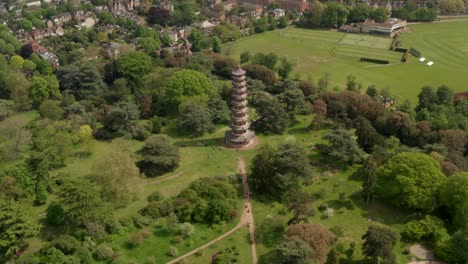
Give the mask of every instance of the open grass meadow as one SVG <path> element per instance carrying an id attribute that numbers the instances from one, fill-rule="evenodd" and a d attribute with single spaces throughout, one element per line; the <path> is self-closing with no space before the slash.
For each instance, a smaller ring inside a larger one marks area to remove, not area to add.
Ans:
<path id="1" fill-rule="evenodd" d="M 329 89 L 336 87 L 344 89 L 347 75 L 355 75 L 365 88 L 372 83 L 381 89 L 388 87 L 392 93 L 402 99 L 409 99 L 413 102 L 417 102 L 417 95 L 422 87 L 426 85 L 437 86 L 444 84 L 458 92 L 465 91 L 468 78 L 466 71 L 468 67 L 468 21 L 455 21 L 444 23 L 414 24 L 409 26 L 412 31 L 401 35 L 401 45 L 405 48 L 413 47 L 421 52 L 422 56 L 435 63 L 430 67 L 417 61 L 415 57 L 410 56 L 408 63 L 401 63 L 402 53 L 388 50 L 392 40 L 388 38 L 359 34 L 351 34 L 321 30 L 313 30 L 290 27 L 285 29 L 256 34 L 224 46 L 224 52 L 237 60 L 242 52 L 249 51 L 253 53 L 260 52 L 273 52 L 281 56 L 286 56 L 295 63 L 294 73 L 303 79 L 311 78 L 316 81 L 329 72 L 331 83 Z M 358 61 L 362 57 L 390 60 L 390 65 L 383 65 Z"/>

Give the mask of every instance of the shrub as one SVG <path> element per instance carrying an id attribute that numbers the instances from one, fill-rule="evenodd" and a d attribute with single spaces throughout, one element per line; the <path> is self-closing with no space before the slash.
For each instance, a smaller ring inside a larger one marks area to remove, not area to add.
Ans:
<path id="1" fill-rule="evenodd" d="M 106 231 L 111 234 L 118 234 L 122 232 L 123 228 L 121 222 L 114 219 L 113 219 L 107 223 L 106 226 Z"/>
<path id="2" fill-rule="evenodd" d="M 132 217 L 134 226 L 138 228 L 142 228 L 143 227 L 148 226 L 154 221 L 151 218 L 139 215 L 136 215 Z"/>
<path id="3" fill-rule="evenodd" d="M 48 207 L 46 211 L 46 220 L 48 224 L 55 225 L 55 226 L 63 224 L 64 220 L 64 211 L 62 207 L 56 202 L 52 202 Z"/>
<path id="4" fill-rule="evenodd" d="M 174 257 L 178 255 L 178 249 L 176 247 L 172 246 L 169 248 L 169 250 L 168 255 L 172 257 Z"/>
<path id="5" fill-rule="evenodd" d="M 85 224 L 87 235 L 88 235 L 96 241 L 99 242 L 104 241 L 108 239 L 108 235 L 106 231 L 105 232 L 105 228 L 102 224 L 98 223 L 89 222 Z"/>
<path id="6" fill-rule="evenodd" d="M 93 135 L 96 140 L 107 141 L 111 140 L 112 138 L 112 134 L 104 128 L 100 127 L 102 128 L 99 128 L 94 131 L 94 135 Z"/>
<path id="7" fill-rule="evenodd" d="M 143 141 L 150 137 L 151 135 L 151 133 L 147 127 L 142 125 L 136 125 L 133 131 L 132 132 L 132 137 L 137 140 L 142 141 Z"/>
<path id="8" fill-rule="evenodd" d="M 133 225 L 134 221 L 131 217 L 123 217 L 119 219 L 120 224 L 125 227 L 128 227 Z"/>
<path id="9" fill-rule="evenodd" d="M 157 260 L 155 256 L 148 256 L 145 262 L 145 264 L 157 264 Z"/>
<path id="10" fill-rule="evenodd" d="M 148 216 L 154 219 L 160 218 L 161 214 L 160 212 L 161 202 L 157 201 L 153 201 L 153 202 L 148 203 L 148 205 L 140 211 L 140 214 L 144 216 Z"/>
<path id="11" fill-rule="evenodd" d="M 111 247 L 104 244 L 99 244 L 95 250 L 95 255 L 98 260 L 111 260 L 115 259 L 116 255 L 114 251 Z"/>
<path id="12" fill-rule="evenodd" d="M 160 192 L 159 191 L 155 191 L 153 192 L 147 197 L 147 201 L 150 202 L 157 201 L 161 201 L 163 198 Z"/>
<path id="13" fill-rule="evenodd" d="M 325 211 L 329 208 L 328 205 L 329 204 L 324 203 L 322 204 L 318 207 L 318 208 L 320 212 L 324 212 Z"/>
<path id="14" fill-rule="evenodd" d="M 129 239 L 129 244 L 134 247 L 138 246 L 142 244 L 144 240 L 144 237 L 143 237 L 141 232 L 137 232 L 137 233 L 132 234 Z"/>

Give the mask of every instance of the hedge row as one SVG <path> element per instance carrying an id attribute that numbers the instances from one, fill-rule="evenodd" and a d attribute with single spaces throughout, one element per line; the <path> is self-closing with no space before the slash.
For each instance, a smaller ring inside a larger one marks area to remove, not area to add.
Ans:
<path id="1" fill-rule="evenodd" d="M 406 62 L 408 57 L 410 53 L 410 50 L 407 50 L 404 54 L 401 60 L 404 64 Z"/>
<path id="2" fill-rule="evenodd" d="M 396 49 L 395 48 L 395 46 L 398 40 L 399 40 L 399 36 L 398 34 L 394 36 L 391 44 L 389 49 L 392 50 Z"/>
<path id="3" fill-rule="evenodd" d="M 394 49 L 397 53 L 398 52 L 406 53 L 408 50 L 409 49 L 403 48 L 396 48 Z"/>
<path id="4" fill-rule="evenodd" d="M 410 54 L 412 54 L 414 56 L 419 58 L 420 56 L 421 58 L 421 53 L 417 50 L 413 48 L 410 48 Z"/>
<path id="5" fill-rule="evenodd" d="M 361 57 L 360 60 L 362 62 L 371 62 L 381 64 L 389 64 L 389 61 L 388 60 L 384 60 L 369 58 Z"/>

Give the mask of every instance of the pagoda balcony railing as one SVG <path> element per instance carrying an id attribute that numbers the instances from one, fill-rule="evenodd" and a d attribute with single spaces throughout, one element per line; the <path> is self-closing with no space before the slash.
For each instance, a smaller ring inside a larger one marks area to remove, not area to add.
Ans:
<path id="1" fill-rule="evenodd" d="M 239 95 L 233 94 L 232 97 L 233 99 L 237 99 L 239 103 L 241 99 L 242 100 L 245 100 L 247 98 L 247 94 L 246 93 Z"/>
<path id="2" fill-rule="evenodd" d="M 248 113 L 248 109 L 246 106 L 245 108 L 239 109 L 231 109 L 231 112 L 235 115 L 243 114 L 247 114 Z"/>
<path id="3" fill-rule="evenodd" d="M 243 120 L 239 122 L 235 120 L 234 119 L 231 125 L 232 126 L 238 126 L 238 127 L 246 125 L 250 125 L 248 121 L 247 120 Z"/>
<path id="4" fill-rule="evenodd" d="M 245 86 L 247 85 L 246 81 L 236 82 L 233 81 L 232 83 L 234 87 L 239 88 L 247 87 Z"/>
<path id="5" fill-rule="evenodd" d="M 246 100 L 241 100 L 243 101 L 239 102 L 232 101 L 233 107 L 233 108 L 237 109 L 246 107 L 248 103 Z"/>
<path id="6" fill-rule="evenodd" d="M 240 115 L 238 114 L 233 114 L 232 113 L 231 118 L 233 122 L 248 121 L 249 118 L 247 114 Z"/>
<path id="7" fill-rule="evenodd" d="M 238 76 L 234 75 L 232 77 L 233 82 L 241 82 L 245 80 L 245 78 L 246 80 L 245 75 L 242 75 Z"/>

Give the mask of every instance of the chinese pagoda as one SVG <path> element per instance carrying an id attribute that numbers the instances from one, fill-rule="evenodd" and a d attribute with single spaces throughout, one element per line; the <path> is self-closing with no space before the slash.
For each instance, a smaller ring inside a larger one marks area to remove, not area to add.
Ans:
<path id="1" fill-rule="evenodd" d="M 253 131 L 249 130 L 250 125 L 247 104 L 247 90 L 245 78 L 245 71 L 238 66 L 235 70 L 232 71 L 232 82 L 233 86 L 232 91 L 232 98 L 231 105 L 232 103 L 231 116 L 231 130 L 226 132 L 225 138 L 225 142 L 226 146 L 236 148 L 240 148 L 245 146 L 252 142 L 255 135 Z"/>

